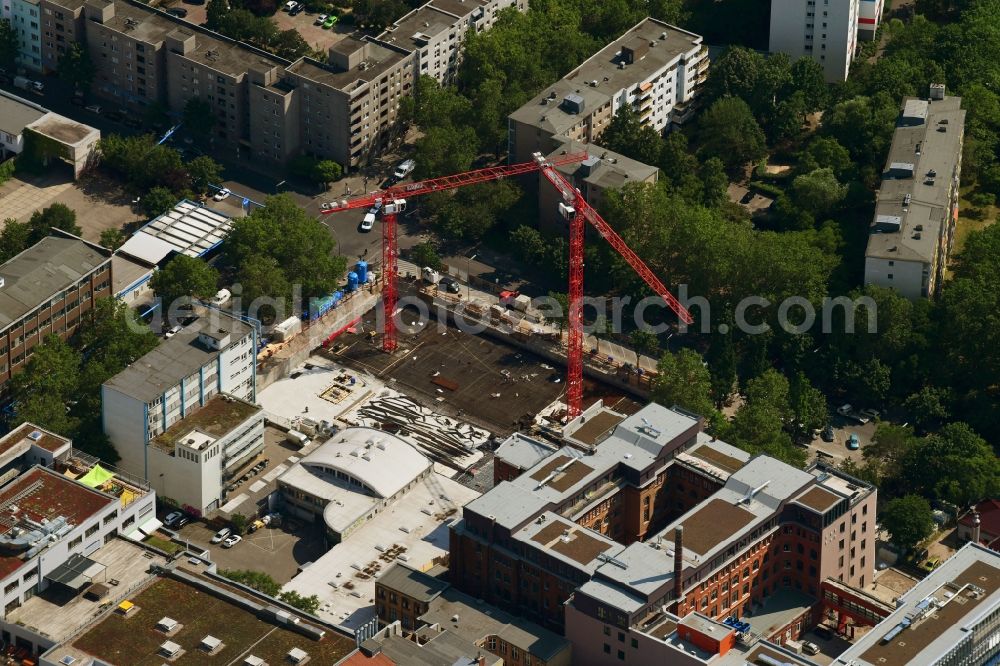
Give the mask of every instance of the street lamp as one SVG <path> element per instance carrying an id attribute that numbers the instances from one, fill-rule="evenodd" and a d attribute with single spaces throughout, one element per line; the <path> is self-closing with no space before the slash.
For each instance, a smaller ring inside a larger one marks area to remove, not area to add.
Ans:
<path id="1" fill-rule="evenodd" d="M 471 257 L 467 257 L 467 272 L 466 276 L 467 286 L 467 300 L 471 300 L 471 261 L 475 259 L 479 255 L 474 253 Z"/>

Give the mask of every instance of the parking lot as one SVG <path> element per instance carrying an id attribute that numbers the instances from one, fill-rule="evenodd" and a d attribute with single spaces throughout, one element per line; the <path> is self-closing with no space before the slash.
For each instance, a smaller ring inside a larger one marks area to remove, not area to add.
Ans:
<path id="1" fill-rule="evenodd" d="M 272 18 L 280 30 L 295 29 L 314 50 L 326 51 L 332 46 L 342 40 L 353 31 L 343 25 L 342 21 L 338 21 L 332 28 L 326 29 L 314 24 L 318 15 L 304 11 L 294 16 L 283 10 L 279 10 Z M 282 7 L 284 3 L 279 3 Z"/>
<path id="2" fill-rule="evenodd" d="M 871 441 L 877 426 L 875 420 L 863 425 L 834 413 L 831 421 L 834 431 L 834 442 L 824 442 L 821 437 L 817 437 L 809 444 L 810 458 L 821 457 L 829 461 L 839 463 L 846 459 L 851 459 L 858 462 L 862 461 L 862 451 Z M 852 451 L 847 448 L 847 442 L 851 434 L 857 434 L 860 446 L 858 450 Z"/>
<path id="3" fill-rule="evenodd" d="M 198 522 L 192 522 L 179 531 L 180 539 L 209 550 L 211 559 L 222 569 L 247 569 L 265 572 L 282 585 L 295 576 L 301 566 L 314 561 L 326 552 L 326 546 L 319 528 L 311 524 L 305 524 L 300 521 L 287 521 L 280 527 L 269 526 L 243 536 L 243 540 L 227 550 L 220 545 L 209 543 L 215 531 Z"/>

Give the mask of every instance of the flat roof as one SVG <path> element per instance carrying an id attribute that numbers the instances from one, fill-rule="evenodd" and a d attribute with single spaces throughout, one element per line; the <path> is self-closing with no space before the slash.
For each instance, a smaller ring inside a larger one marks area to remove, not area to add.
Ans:
<path id="1" fill-rule="evenodd" d="M 197 320 L 182 329 L 171 338 L 162 340 L 158 346 L 111 379 L 105 382 L 104 386 L 145 402 L 149 403 L 217 357 L 220 352 L 209 348 L 197 340 L 203 330 L 217 330 L 220 326 L 230 332 L 233 344 L 252 332 L 250 325 L 234 317 L 214 309 L 195 309 L 194 314 L 199 315 Z"/>
<path id="2" fill-rule="evenodd" d="M 194 257 L 202 256 L 222 242 L 232 227 L 232 219 L 224 214 L 188 200 L 181 200 L 170 210 L 157 217 L 140 229 L 122 245 L 119 251 L 133 256 L 153 264 L 158 264 L 172 252 Z"/>
<path id="3" fill-rule="evenodd" d="M 24 128 L 46 115 L 48 111 L 36 104 L 5 91 L 0 91 L 0 131 L 16 136 L 20 135 Z"/>
<path id="4" fill-rule="evenodd" d="M 137 608 L 126 617 L 115 611 L 108 612 L 104 618 L 68 643 L 56 646 L 45 657 L 56 664 L 64 655 L 82 659 L 89 656 L 111 664 L 135 666 L 160 666 L 165 661 L 159 650 L 167 638 L 156 626 L 163 617 L 173 618 L 181 628 L 168 639 L 182 647 L 183 654 L 171 663 L 181 666 L 240 664 L 251 653 L 270 664 L 288 663 L 288 652 L 297 648 L 306 652 L 313 663 L 333 664 L 355 649 L 353 640 L 328 628 L 312 625 L 325 634 L 319 640 L 285 628 L 274 621 L 268 621 L 242 604 L 184 580 L 162 577 L 127 599 Z M 224 646 L 217 652 L 210 655 L 199 647 L 207 634 L 218 638 Z M 211 584 L 220 590 L 240 596 L 244 595 L 221 581 L 212 579 Z M 263 609 L 268 603 L 248 594 L 245 601 Z"/>
<path id="5" fill-rule="evenodd" d="M 553 158 L 569 153 L 586 152 L 589 158 L 583 162 L 560 165 L 555 168 L 573 180 L 588 183 L 602 189 L 619 188 L 631 182 L 646 182 L 655 177 L 659 170 L 658 168 L 630 158 L 597 145 L 568 140 L 546 157 Z"/>
<path id="6" fill-rule="evenodd" d="M 287 71 L 317 83 L 331 87 L 349 94 L 364 85 L 377 79 L 412 54 L 403 51 L 403 47 L 389 48 L 376 40 L 366 37 L 362 39 L 349 36 L 333 46 L 330 50 L 341 54 L 349 55 L 359 50 L 363 51 L 363 62 L 367 63 L 365 70 L 357 67 L 346 70 L 305 57 L 286 67 Z"/>
<path id="7" fill-rule="evenodd" d="M 795 501 L 816 511 L 822 514 L 844 499 L 819 486 L 810 489 L 795 499 Z"/>
<path id="8" fill-rule="evenodd" d="M 54 113 L 49 113 L 31 123 L 27 127 L 36 132 L 61 143 L 72 146 L 88 140 L 95 141 L 99 139 L 101 133 L 95 128 Z"/>
<path id="9" fill-rule="evenodd" d="M 689 455 L 711 464 L 731 474 L 739 470 L 746 462 L 750 455 L 743 452 L 746 456 L 744 459 L 735 455 L 730 455 L 730 452 L 724 452 L 717 446 L 706 443 L 698 446 L 685 452 Z"/>
<path id="10" fill-rule="evenodd" d="M 393 43 L 399 43 L 409 48 L 419 49 L 427 45 L 429 40 L 435 38 L 439 33 L 447 31 L 453 28 L 459 19 L 428 4 L 412 11 L 400 18 L 395 24 L 380 35 L 380 39 Z M 467 8 L 471 11 L 472 7 Z"/>
<path id="11" fill-rule="evenodd" d="M 549 555 L 557 558 L 579 570 L 587 571 L 592 574 L 600 564 L 599 555 L 613 556 L 622 551 L 623 547 L 613 540 L 595 531 L 580 526 L 551 512 L 546 512 L 514 534 L 514 538 L 525 543 L 532 542 L 543 549 Z"/>
<path id="12" fill-rule="evenodd" d="M 114 294 L 118 296 L 144 279 L 148 279 L 152 274 L 156 266 L 152 263 L 141 260 L 117 251 L 111 258 L 112 266 L 112 287 Z"/>
<path id="13" fill-rule="evenodd" d="M 803 592 L 790 588 L 781 587 L 765 598 L 761 606 L 753 612 L 752 616 L 747 616 L 743 619 L 750 624 L 754 632 L 768 638 L 785 627 L 802 614 L 815 606 L 817 599 Z"/>
<path id="14" fill-rule="evenodd" d="M 59 517 L 65 518 L 68 524 L 78 526 L 110 504 L 117 503 L 117 499 L 99 492 L 46 468 L 36 466 L 9 483 L 0 490 L 0 535 L 8 535 L 24 520 L 29 519 L 34 522 L 51 521 Z M 26 560 L 15 556 L 2 556 L 0 560 L 0 578 L 5 577 L 25 564 Z M 16 514 L 11 507 L 16 507 Z"/>
<path id="15" fill-rule="evenodd" d="M 449 588 L 431 602 L 428 610 L 419 619 L 429 624 L 438 624 L 441 628 L 454 633 L 466 640 L 478 644 L 491 635 L 496 636 L 516 647 L 548 662 L 561 652 L 569 648 L 569 642 L 563 637 L 536 624 L 487 604 L 453 588 Z M 457 614 L 458 620 L 453 620 Z"/>
<path id="16" fill-rule="evenodd" d="M 573 94 L 581 96 L 584 103 L 584 115 L 608 102 L 621 91 L 647 80 L 666 65 L 691 50 L 701 48 L 702 37 L 655 19 L 646 18 L 592 56 L 560 80 L 544 90 L 509 116 L 513 120 L 543 129 L 553 134 L 561 134 L 580 122 L 582 116 L 564 111 L 560 105 L 566 95 Z M 638 54 L 645 50 L 644 55 L 623 69 L 619 68 L 619 55 L 623 48 L 634 48 Z M 543 104 L 554 92 L 555 98 Z M 598 85 L 592 87 L 589 83 L 596 80 Z"/>
<path id="17" fill-rule="evenodd" d="M 896 610 L 844 652 L 834 663 L 861 666 L 915 666 L 935 663 L 962 642 L 972 640 L 975 628 L 983 624 L 988 616 L 1000 607 L 1000 553 L 969 542 L 955 554 L 899 598 Z M 894 635 L 890 634 L 905 621 L 911 623 Z M 922 606 L 927 608 L 927 613 L 921 613 Z"/>
<path id="18" fill-rule="evenodd" d="M 203 406 L 188 414 L 159 435 L 151 440 L 151 444 L 171 453 L 178 441 L 195 431 L 202 433 L 217 441 L 261 411 L 261 407 L 227 394 L 216 394 Z"/>
<path id="19" fill-rule="evenodd" d="M 476 664 L 477 657 L 482 657 L 487 666 L 503 663 L 503 659 L 463 639 L 452 632 L 445 631 L 435 635 L 422 636 L 421 643 L 393 634 L 388 634 L 377 640 L 382 647 L 383 653 L 396 663 L 408 666 L 471 666 Z"/>
<path id="20" fill-rule="evenodd" d="M 730 541 L 732 536 L 751 523 L 757 517 L 752 513 L 721 499 L 709 499 L 688 516 L 682 524 L 684 528 L 683 546 L 701 556 L 706 554 L 721 543 Z"/>
<path id="21" fill-rule="evenodd" d="M 522 470 L 530 468 L 556 451 L 557 447 L 551 443 L 529 437 L 520 433 L 514 433 L 495 450 L 494 457 Z"/>
<path id="22" fill-rule="evenodd" d="M 451 585 L 447 581 L 417 570 L 397 562 L 391 566 L 376 580 L 376 584 L 382 585 L 408 597 L 424 602 L 429 602 L 437 597 Z"/>
<path id="23" fill-rule="evenodd" d="M 37 446 L 52 453 L 56 453 L 64 447 L 71 444 L 71 440 L 41 428 L 31 423 L 24 423 L 0 439 L 0 456 L 3 456 L 20 444 Z"/>
<path id="24" fill-rule="evenodd" d="M 0 266 L 0 278 L 3 282 L 0 292 L 0 329 L 5 328 L 36 308 L 46 304 L 61 292 L 73 286 L 103 264 L 110 261 L 110 254 L 83 240 L 58 236 L 49 236 L 23 251 Z"/>
<path id="25" fill-rule="evenodd" d="M 952 181 L 961 159 L 963 130 L 966 112 L 961 109 L 961 97 L 950 96 L 942 100 L 918 100 L 906 98 L 894 133 L 878 195 L 878 199 L 866 253 L 867 257 L 928 263 L 933 262 L 943 227 L 950 215 L 949 194 L 958 185 Z M 907 118 L 905 109 L 915 101 L 922 102 L 928 107 L 924 121 L 918 116 Z M 889 217 L 900 218 L 900 230 L 891 232 L 877 231 L 878 222 Z M 912 163 L 912 175 L 892 172 L 893 166 Z"/>
<path id="26" fill-rule="evenodd" d="M 585 415 L 573 423 L 571 428 L 564 428 L 563 436 L 582 443 L 589 446 L 594 446 L 606 437 L 626 416 L 605 408 L 602 408 L 592 415 Z"/>

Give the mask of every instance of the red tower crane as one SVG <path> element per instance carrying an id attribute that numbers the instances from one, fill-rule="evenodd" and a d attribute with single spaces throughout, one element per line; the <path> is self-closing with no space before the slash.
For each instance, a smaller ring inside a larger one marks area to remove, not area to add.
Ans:
<path id="1" fill-rule="evenodd" d="M 550 160 L 535 152 L 532 161 L 506 166 L 492 167 L 390 187 L 360 196 L 332 203 L 321 212 L 328 214 L 352 209 L 380 207 L 383 215 L 382 271 L 383 279 L 382 295 L 384 319 L 383 350 L 392 353 L 398 346 L 394 317 L 398 294 L 396 282 L 398 253 L 396 233 L 396 216 L 406 208 L 406 198 L 540 171 L 559 192 L 563 200 L 559 207 L 561 214 L 570 222 L 567 365 L 567 402 L 569 419 L 579 415 L 582 408 L 583 333 L 581 320 L 583 287 L 585 221 L 589 222 L 681 320 L 688 324 L 693 322 L 690 313 L 669 291 L 648 267 L 586 201 L 582 195 L 555 167 L 582 161 L 588 157 L 587 152 L 562 155 Z"/>

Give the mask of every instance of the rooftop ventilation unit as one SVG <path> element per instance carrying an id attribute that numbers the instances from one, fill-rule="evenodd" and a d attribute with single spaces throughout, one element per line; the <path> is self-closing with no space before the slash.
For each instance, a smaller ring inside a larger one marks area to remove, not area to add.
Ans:
<path id="1" fill-rule="evenodd" d="M 584 98 L 577 94 L 568 94 L 562 99 L 561 108 L 568 113 L 573 114 L 582 114 L 585 108 Z"/>
<path id="2" fill-rule="evenodd" d="M 38 430 L 33 430 L 28 436 L 29 439 L 33 441 L 38 441 L 43 437 L 42 432 Z"/>

